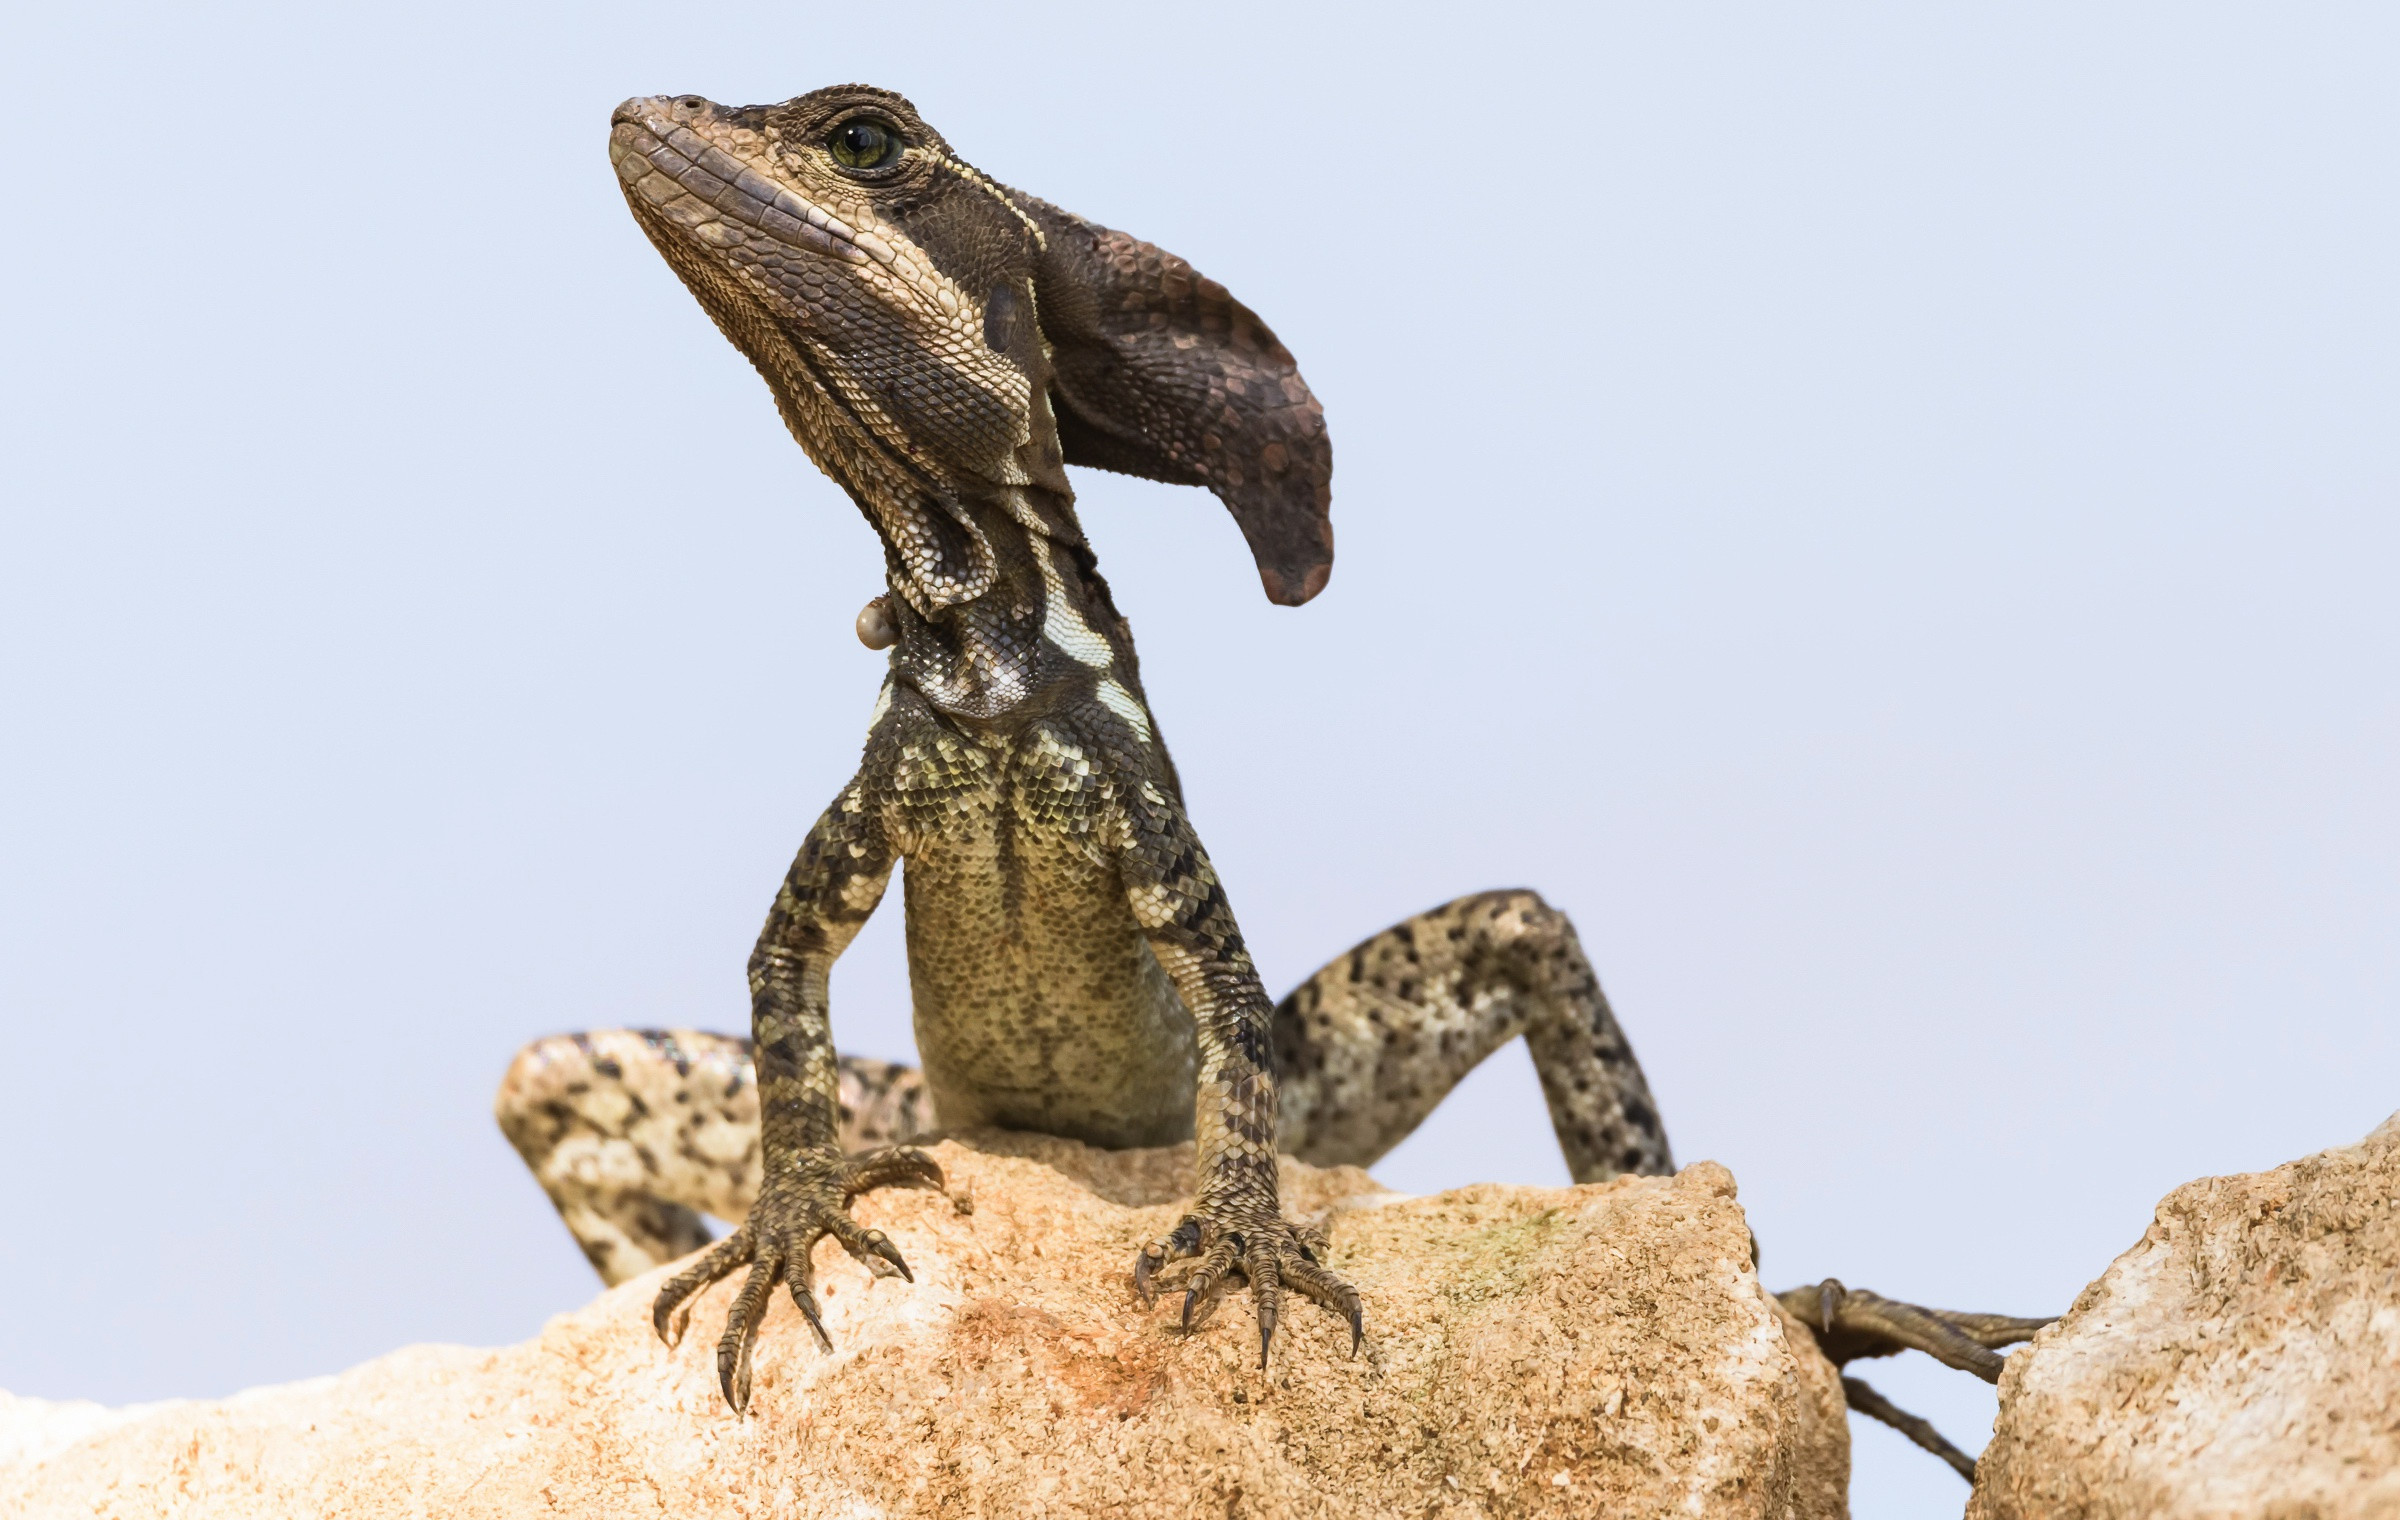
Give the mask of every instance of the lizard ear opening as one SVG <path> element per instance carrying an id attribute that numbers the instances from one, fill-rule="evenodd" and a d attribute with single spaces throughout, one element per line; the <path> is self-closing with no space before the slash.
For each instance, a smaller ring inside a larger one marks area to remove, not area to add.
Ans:
<path id="1" fill-rule="evenodd" d="M 1270 601 L 1295 607 L 1317 595 L 1330 575 L 1333 553 L 1330 507 L 1331 453 L 1321 410 L 1291 356 L 1262 321 L 1218 285 L 1172 254 L 1024 195 L 1019 200 L 1044 233 L 1035 280 L 1039 324 L 1051 347 L 1054 410 L 1064 461 L 1170 483 L 1206 485 L 1224 502 L 1245 535 Z"/>

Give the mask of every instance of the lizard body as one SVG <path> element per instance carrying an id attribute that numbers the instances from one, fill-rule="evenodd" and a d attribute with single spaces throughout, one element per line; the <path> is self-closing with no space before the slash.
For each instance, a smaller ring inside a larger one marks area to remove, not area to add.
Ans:
<path id="1" fill-rule="evenodd" d="M 1148 708 L 1133 644 L 1074 512 L 1068 462 L 1210 487 L 1238 521 L 1272 601 L 1307 602 L 1331 572 L 1330 453 L 1320 409 L 1283 345 L 1249 310 L 1173 255 L 997 184 L 971 168 L 896 94 L 846 85 L 771 106 L 727 108 L 694 96 L 628 100 L 612 118 L 611 158 L 636 221 L 719 327 L 760 371 L 796 441 L 856 502 L 886 547 L 887 590 L 859 618 L 861 641 L 891 652 L 858 770 L 811 830 L 778 893 L 750 961 L 751 1039 L 680 1030 L 561 1035 L 527 1047 L 503 1083 L 496 1114 L 602 1276 L 613 1283 L 706 1246 L 659 1294 L 656 1321 L 671 1340 L 699 1289 L 747 1266 L 717 1354 L 726 1399 L 747 1406 L 751 1345 L 772 1292 L 785 1287 L 823 1343 L 809 1256 L 826 1234 L 881 1274 L 908 1272 L 896 1246 L 848 1217 L 848 1199 L 877 1185 L 940 1186 L 939 1168 L 906 1142 L 940 1126 L 1028 1128 L 1114 1148 L 1197 1140 L 1194 1204 L 1176 1228 L 1136 1257 L 1136 1291 L 1181 1285 L 1189 1325 L 1236 1287 L 1252 1295 L 1265 1359 L 1285 1289 L 1362 1326 L 1362 1302 L 1279 1207 L 1277 1150 L 1325 1164 L 1373 1162 L 1408 1134 L 1470 1069 L 1511 1038 L 1527 1038 L 1569 1168 L 1579 1182 L 1673 1168 L 1645 1079 L 1566 918 L 1528 890 L 1475 894 L 1392 927 L 1332 962 L 1278 1004 L 1267 997 Z M 921 1072 L 836 1054 L 827 993 L 832 964 L 879 903 L 896 866 L 905 880 L 907 944 Z M 700 1213 L 742 1222 L 711 1246 Z"/>
<path id="2" fill-rule="evenodd" d="M 1256 1302 L 1264 1357 L 1287 1288 L 1362 1326 L 1362 1304 L 1280 1211 L 1278 1138 L 1307 1154 L 1403 1134 L 1441 1095 L 1424 1070 L 1564 1019 L 1580 1065 L 1550 1085 L 1579 1176 L 1671 1164 L 1641 1077 L 1562 918 L 1512 896 L 1434 955 L 1451 998 L 1418 996 L 1396 1028 L 1358 980 L 1276 1005 L 1266 995 L 1147 707 L 1132 641 L 1075 516 L 1068 461 L 1211 487 L 1242 527 L 1270 599 L 1297 605 L 1320 591 L 1331 569 L 1330 456 L 1321 411 L 1287 352 L 1256 316 L 1174 256 L 999 185 L 965 165 L 900 96 L 847 85 L 771 106 L 727 108 L 694 96 L 628 100 L 611 119 L 611 157 L 634 217 L 697 300 L 764 377 L 789 430 L 883 538 L 889 588 L 860 631 L 891 654 L 858 773 L 809 832 L 750 959 L 758 1187 L 741 1225 L 666 1286 L 656 1312 L 670 1338 L 699 1288 L 747 1265 L 718 1355 L 727 1398 L 746 1404 L 751 1340 L 771 1292 L 785 1286 L 819 1335 L 809 1252 L 828 1233 L 876 1270 L 907 1273 L 896 1247 L 848 1218 L 848 1198 L 873 1185 L 940 1185 L 931 1159 L 906 1145 L 853 1154 L 845 1143 L 828 997 L 830 969 L 905 860 L 909 957 L 925 1106 L 945 1124 L 1030 1127 L 1114 1147 L 1196 1138 L 1199 1170 L 1190 1215 L 1136 1258 L 1137 1289 L 1180 1283 L 1187 1323 L 1239 1286 Z M 503 1094 L 503 1120 L 543 1177 L 606 1275 L 632 1270 L 693 1239 L 695 1201 L 661 1180 L 610 1203 L 560 1175 L 565 1086 L 537 1095 L 520 1083 Z M 1294 1098 L 1343 1087 L 1392 1097 L 1391 1113 L 1372 1119 L 1303 1100 L 1287 1133 L 1279 1107 L 1278 1056 Z M 1490 924 L 1521 925 L 1531 912 L 1557 953 L 1540 964 L 1484 950 Z M 1468 1037 L 1429 1038 L 1449 1011 Z"/>

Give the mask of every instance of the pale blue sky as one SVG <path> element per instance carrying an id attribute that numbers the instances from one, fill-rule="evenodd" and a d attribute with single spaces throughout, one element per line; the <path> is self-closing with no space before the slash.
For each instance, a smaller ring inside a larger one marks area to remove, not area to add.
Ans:
<path id="1" fill-rule="evenodd" d="M 210 1392 L 331 1371 L 412 1340 L 509 1341 L 591 1292 L 589 1273 L 486 1117 L 493 1082 L 525 1038 L 578 1025 L 744 1022 L 743 958 L 790 851 L 852 766 L 880 667 L 848 633 L 880 570 L 868 529 L 782 433 L 763 388 L 644 243 L 618 200 L 603 149 L 610 106 L 636 91 L 769 100 L 850 78 L 902 89 L 986 172 L 1183 253 L 1263 313 L 1298 355 L 1331 420 L 1341 557 L 1329 593 L 1302 611 L 1267 606 L 1230 522 L 1204 493 L 1085 475 L 1083 507 L 1209 844 L 1275 991 L 1397 917 L 1474 888 L 1531 883 L 1573 912 L 1648 1068 L 1680 1156 L 1734 1168 L 1777 1287 L 1826 1275 L 1935 1303 L 2025 1312 L 2065 1307 L 2177 1182 L 2354 1140 L 2400 1104 L 2400 282 L 2400 24 L 2385 6 L 2097 5 L 1392 9 L 411 4 L 15 7 L 0 28 L 13 138 L 0 260 L 0 1019 L 0 1123 L 14 1222 L 0 1234 L 0 1388 L 116 1401 Z M 1382 1169 L 1396 1186 L 1564 1178 L 1527 1063 L 1511 1051 Z M 852 1049 L 909 1051 L 895 899 L 838 975 L 836 1029 Z M 1953 1512 L 1964 1485 L 1878 1427 L 1858 1430 L 1861 1516 Z M 1888 1364 L 1884 1390 L 1979 1443 L 1990 1395 L 1938 1367 Z"/>

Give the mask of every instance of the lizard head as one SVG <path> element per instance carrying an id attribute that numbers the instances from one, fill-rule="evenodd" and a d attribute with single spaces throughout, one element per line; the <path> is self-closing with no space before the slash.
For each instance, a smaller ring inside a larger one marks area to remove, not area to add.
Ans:
<path id="1" fill-rule="evenodd" d="M 1063 464 L 1081 464 L 1214 489 L 1243 529 L 1270 599 L 1294 606 L 1315 596 L 1331 571 L 1330 452 L 1321 413 L 1288 352 L 1252 313 L 1177 257 L 996 184 L 959 160 L 903 97 L 863 86 L 836 86 L 772 106 L 724 107 L 695 96 L 633 98 L 613 113 L 610 156 L 638 223 L 717 324 L 767 379 L 786 424 L 813 460 L 852 495 L 886 542 L 896 590 L 925 617 L 985 595 L 998 574 L 990 527 L 999 520 L 1078 543 Z"/>

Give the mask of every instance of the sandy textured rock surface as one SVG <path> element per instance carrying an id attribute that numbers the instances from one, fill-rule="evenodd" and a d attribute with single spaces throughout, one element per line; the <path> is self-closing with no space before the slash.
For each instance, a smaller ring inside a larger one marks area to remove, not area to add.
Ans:
<path id="1" fill-rule="evenodd" d="M 1244 1302 L 1189 1339 L 1134 1304 L 1125 1280 L 1137 1244 L 1171 1225 L 1190 1150 L 1111 1154 L 1021 1135 L 939 1147 L 954 1187 L 973 1190 L 971 1216 L 936 1194 L 885 1192 L 859 1200 L 858 1217 L 891 1232 L 918 1282 L 876 1281 L 828 1244 L 817 1257 L 835 1355 L 819 1355 L 789 1301 L 778 1301 L 758 1356 L 752 1417 L 733 1418 L 716 1393 L 712 1348 L 732 1285 L 704 1298 L 681 1350 L 662 1348 L 646 1322 L 658 1275 L 634 1280 L 505 1350 L 411 1347 L 332 1379 L 117 1414 L 82 1406 L 0 1405 L 0 1514 L 16 1516 L 512 1516 L 709 1517 L 1550 1515 L 1827 1517 L 1843 1514 L 1849 1443 L 1834 1373 L 1757 1284 L 1730 1174 L 1705 1162 L 1677 1176 L 1562 1190 L 1486 1186 L 1394 1202 L 1359 1171 L 1288 1167 L 1287 1198 L 1296 1212 L 1340 1204 L 1333 1260 L 1368 1297 L 1368 1351 L 1347 1361 L 1347 1328 L 1305 1303 L 1287 1311 L 1270 1374 L 1257 1372 L 1255 1326 Z"/>
<path id="2" fill-rule="evenodd" d="M 2324 1153 L 2259 1174 L 2200 1180 L 2165 1198 L 2148 1233 L 2080 1296 L 2068 1315 L 2007 1360 L 1995 1435 L 1983 1456 L 1969 1520 L 2115 1520 L 2119 1517 L 2272 1517 L 2276 1520 L 2361 1520 L 2400 1516 L 2400 1114 L 2358 1146 Z"/>

